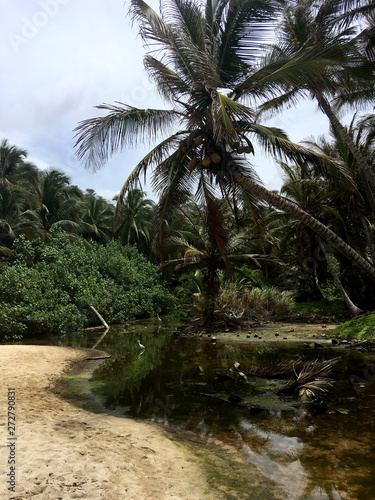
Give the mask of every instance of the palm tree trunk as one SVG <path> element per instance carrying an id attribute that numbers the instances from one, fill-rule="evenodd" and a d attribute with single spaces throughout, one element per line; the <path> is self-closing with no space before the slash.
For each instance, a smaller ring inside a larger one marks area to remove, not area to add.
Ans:
<path id="1" fill-rule="evenodd" d="M 351 300 L 344 288 L 331 260 L 330 256 L 325 245 L 323 240 L 318 235 L 318 240 L 322 251 L 324 255 L 329 269 L 331 273 L 335 283 L 339 289 L 343 299 L 351 315 L 356 316 L 363 312 L 363 311 L 356 306 Z"/>
<path id="2" fill-rule="evenodd" d="M 295 204 L 291 202 L 279 195 L 268 190 L 262 186 L 256 183 L 249 178 L 237 173 L 233 173 L 232 177 L 235 182 L 243 188 L 277 208 L 291 215 L 299 220 L 309 227 L 318 235 L 329 243 L 332 247 L 336 249 L 351 261 L 365 273 L 375 282 L 375 268 L 356 251 L 346 243 L 336 234 L 326 226 L 313 217 Z"/>
<path id="3" fill-rule="evenodd" d="M 354 158 L 357 163 L 364 190 L 372 211 L 375 216 L 375 201 L 372 189 L 375 189 L 375 175 L 368 163 L 367 158 L 363 155 L 361 150 L 357 147 L 351 136 L 346 129 L 341 123 L 332 109 L 330 105 L 320 92 L 313 92 L 322 110 L 329 120 L 332 127 L 336 132 L 352 153 Z"/>
<path id="4" fill-rule="evenodd" d="M 368 221 L 367 220 L 363 213 L 360 213 L 359 218 L 361 221 L 364 233 L 366 237 L 366 250 L 369 256 L 370 260 L 374 265 L 375 262 L 375 247 L 374 245 L 372 236 Z"/>

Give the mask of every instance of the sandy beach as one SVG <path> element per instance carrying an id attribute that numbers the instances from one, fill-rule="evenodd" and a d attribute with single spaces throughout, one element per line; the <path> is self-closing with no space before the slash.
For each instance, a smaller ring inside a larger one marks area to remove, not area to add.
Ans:
<path id="1" fill-rule="evenodd" d="M 7 345 L 0 347 L 0 374 L 2 385 L 0 401 L 1 472 L 0 498 L 18 500 L 32 498 L 38 500 L 67 500 L 79 498 L 112 500 L 125 499 L 151 499 L 186 500 L 213 499 L 196 459 L 182 446 L 169 439 L 160 428 L 152 425 L 102 414 L 95 414 L 75 407 L 52 392 L 51 387 L 73 363 L 83 360 L 89 355 L 86 350 L 46 346 Z M 8 428 L 8 392 L 9 388 L 15 389 L 16 439 L 10 435 Z M 15 472 L 15 486 L 12 492 L 12 486 Z"/>

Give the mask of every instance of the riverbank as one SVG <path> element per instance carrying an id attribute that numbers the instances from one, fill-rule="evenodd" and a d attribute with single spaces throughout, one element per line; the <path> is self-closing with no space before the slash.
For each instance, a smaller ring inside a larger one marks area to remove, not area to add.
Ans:
<path id="1" fill-rule="evenodd" d="M 0 375 L 3 387 L 0 399 L 1 443 L 1 498 L 20 500 L 31 498 L 38 500 L 62 499 L 67 500 L 78 498 L 110 500 L 119 498 L 160 500 L 197 499 L 207 500 L 214 498 L 209 492 L 204 477 L 194 456 L 164 434 L 162 429 L 153 425 L 115 417 L 105 414 L 96 414 L 74 407 L 54 394 L 50 389 L 56 380 L 74 364 L 94 355 L 92 350 L 45 346 L 8 345 L 0 347 Z M 15 389 L 16 439 L 11 436 L 6 426 L 8 407 L 8 392 L 10 388 Z M 15 471 L 15 489 L 10 491 L 12 484 L 7 482 Z"/>

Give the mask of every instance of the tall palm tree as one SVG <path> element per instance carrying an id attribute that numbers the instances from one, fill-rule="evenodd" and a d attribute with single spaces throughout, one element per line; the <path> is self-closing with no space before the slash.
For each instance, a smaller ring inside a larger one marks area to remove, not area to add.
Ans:
<path id="1" fill-rule="evenodd" d="M 375 280 L 375 268 L 364 258 L 329 229 L 295 204 L 263 187 L 244 154 L 254 152 L 254 139 L 269 153 L 297 161 L 317 162 L 322 161 L 305 148 L 291 143 L 281 130 L 259 124 L 253 109 L 246 104 L 255 96 L 272 92 L 273 80 L 259 82 L 256 65 L 263 43 L 271 36 L 278 8 L 282 2 L 257 0 L 208 0 L 204 3 L 193 0 L 167 0 L 161 4 L 161 16 L 141 0 L 131 0 L 130 16 L 139 23 L 141 36 L 149 50 L 144 60 L 146 69 L 155 82 L 159 92 L 172 105 L 172 109 L 141 109 L 123 104 L 97 106 L 109 112 L 107 116 L 82 121 L 77 128 L 78 156 L 94 167 L 100 167 L 116 149 L 136 144 L 140 141 L 158 138 L 160 132 L 174 132 L 153 148 L 134 169 L 122 188 L 120 199 L 129 187 L 135 184 L 141 175 L 154 165 L 153 186 L 160 196 L 156 212 L 161 227 L 167 213 L 174 209 L 194 188 L 208 210 L 210 230 L 218 248 L 225 254 L 225 246 L 220 229 L 210 214 L 214 213 L 215 187 L 223 194 L 233 192 L 239 195 L 249 192 L 299 219 L 365 271 Z M 315 68 L 327 67 L 326 55 L 314 50 L 294 65 L 295 80 L 315 62 Z M 163 234 L 160 229 L 159 241 L 161 246 Z"/>
<path id="2" fill-rule="evenodd" d="M 361 32 L 361 20 L 371 18 L 375 11 L 375 4 L 369 0 L 353 0 L 349 2 L 341 0 L 299 0 L 290 3 L 284 12 L 282 22 L 279 27 L 277 44 L 267 56 L 264 70 L 267 74 L 267 79 L 272 78 L 276 86 L 280 85 L 284 92 L 262 106 L 262 110 L 281 109 L 285 104 L 296 103 L 296 96 L 308 93 L 318 104 L 323 113 L 327 116 L 334 132 L 347 146 L 356 160 L 369 203 L 375 215 L 375 174 L 368 160 L 356 143 L 351 133 L 341 122 L 335 109 L 335 105 L 351 104 L 356 106 L 373 102 L 374 96 L 374 76 L 372 67 L 358 45 L 358 40 L 364 38 L 357 34 Z M 322 65 L 321 71 L 316 71 L 313 64 L 304 74 L 294 75 L 287 75 L 286 71 L 302 58 L 308 58 L 313 51 L 320 52 L 326 59 L 329 64 Z M 257 78 L 265 78 L 261 70 Z M 272 67 L 272 76 L 268 73 Z M 359 21 L 356 26 L 353 21 Z"/>

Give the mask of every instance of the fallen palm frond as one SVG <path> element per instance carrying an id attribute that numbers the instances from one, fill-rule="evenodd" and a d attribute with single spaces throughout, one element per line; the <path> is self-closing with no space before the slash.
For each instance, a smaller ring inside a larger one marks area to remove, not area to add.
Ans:
<path id="1" fill-rule="evenodd" d="M 323 393 L 326 394 L 333 382 L 328 376 L 329 376 L 336 364 L 341 358 L 337 357 L 332 359 L 321 362 L 315 361 L 305 364 L 299 374 L 296 374 L 296 378 L 291 378 L 284 387 L 279 390 L 278 394 L 286 395 L 292 393 L 296 390 L 304 387 L 309 390 L 316 393 L 317 397 Z"/>
<path id="2" fill-rule="evenodd" d="M 263 378 L 275 378 L 284 377 L 288 375 L 295 374 L 297 369 L 298 370 L 304 367 L 304 363 L 300 359 L 292 361 L 283 361 L 271 364 L 272 365 L 263 365 L 259 364 L 251 367 L 248 371 L 245 372 L 246 374 Z"/>
<path id="3" fill-rule="evenodd" d="M 299 387 L 299 398 L 304 402 L 313 402 L 321 400 L 328 394 L 331 389 L 333 384 L 331 379 L 326 378 L 318 378 L 311 382 L 309 382 Z"/>

